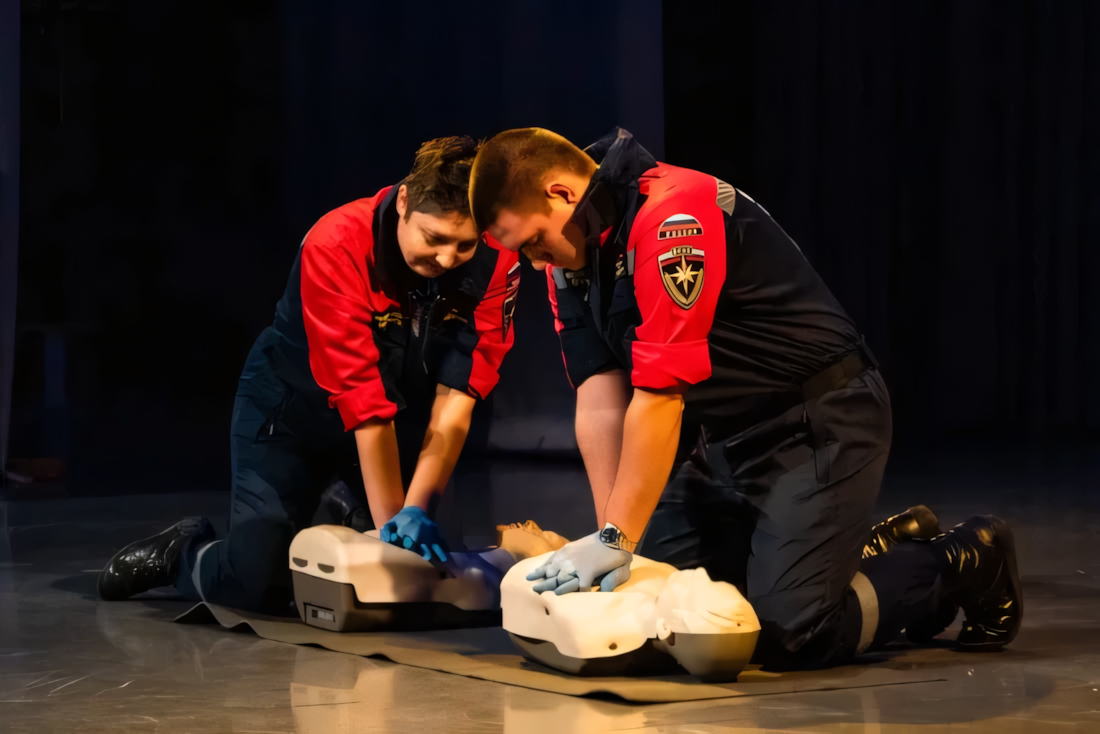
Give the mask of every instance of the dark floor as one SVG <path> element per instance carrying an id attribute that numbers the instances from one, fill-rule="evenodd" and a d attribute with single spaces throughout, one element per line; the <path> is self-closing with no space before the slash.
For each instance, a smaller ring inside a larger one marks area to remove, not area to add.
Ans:
<path id="1" fill-rule="evenodd" d="M 190 513 L 224 517 L 226 496 L 215 492 L 1 503 L 12 562 L 7 564 L 0 538 L 0 732 L 507 732 L 511 734 L 622 731 L 657 733 L 749 731 L 824 732 L 1100 732 L 1100 453 L 1078 447 L 1072 450 L 944 452 L 894 462 L 879 505 L 883 517 L 918 501 L 931 505 L 946 526 L 979 512 L 1000 514 L 1016 527 L 1027 606 L 1024 628 L 1011 650 L 995 655 L 961 655 L 947 649 L 912 650 L 899 647 L 872 664 L 934 669 L 945 682 L 664 705 L 630 705 L 543 693 L 315 649 L 281 644 L 215 627 L 174 626 L 169 620 L 188 605 L 163 594 L 125 603 L 102 603 L 93 596 L 95 574 L 115 548 Z M 485 475 L 466 475 L 462 489 L 468 537 L 475 543 L 490 533 L 493 523 L 531 518 L 574 537 L 592 523 L 581 473 L 573 462 L 498 461 Z"/>

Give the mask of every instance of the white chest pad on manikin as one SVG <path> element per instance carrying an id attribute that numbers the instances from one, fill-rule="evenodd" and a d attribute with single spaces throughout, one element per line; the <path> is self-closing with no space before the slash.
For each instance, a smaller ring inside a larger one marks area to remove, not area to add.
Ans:
<path id="1" fill-rule="evenodd" d="M 513 555 L 499 548 L 479 553 L 451 553 L 451 567 L 458 572 L 455 577 L 443 577 L 435 567 L 416 553 L 381 541 L 376 530 L 361 533 L 343 526 L 321 525 L 297 533 L 291 545 L 289 562 L 291 570 L 333 582 L 352 585 L 359 603 L 445 602 L 466 611 L 497 608 L 499 578 L 514 562 Z"/>
<path id="2" fill-rule="evenodd" d="M 714 634 L 755 632 L 759 630 L 759 623 L 751 606 L 732 584 L 711 581 L 703 568 L 678 572 L 673 566 L 632 555 L 630 579 L 612 592 L 575 592 L 558 596 L 551 591 L 536 594 L 526 576 L 549 558 L 549 554 L 519 561 L 505 576 L 500 588 L 504 629 L 516 635 L 554 643 L 560 653 L 573 658 L 589 659 L 616 656 L 638 649 L 649 639 L 665 639 L 672 633 Z"/>

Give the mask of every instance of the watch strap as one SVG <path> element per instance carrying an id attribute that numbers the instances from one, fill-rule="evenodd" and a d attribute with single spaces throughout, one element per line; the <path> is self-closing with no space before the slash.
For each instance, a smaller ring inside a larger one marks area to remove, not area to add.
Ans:
<path id="1" fill-rule="evenodd" d="M 617 549 L 633 553 L 637 546 L 637 542 L 631 541 L 612 523 L 606 523 L 604 528 L 601 531 L 599 537 L 604 544 Z"/>

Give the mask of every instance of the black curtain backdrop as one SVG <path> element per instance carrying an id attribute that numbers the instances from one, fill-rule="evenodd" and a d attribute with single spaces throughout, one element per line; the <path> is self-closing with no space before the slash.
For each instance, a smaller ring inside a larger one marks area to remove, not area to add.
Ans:
<path id="1" fill-rule="evenodd" d="M 8 458 L 11 400 L 13 381 L 17 280 L 19 217 L 19 158 L 20 98 L 19 91 L 20 47 L 19 26 L 20 8 L 17 2 L 0 2 L 0 487 L 5 486 L 6 476 L 4 470 Z"/>
<path id="2" fill-rule="evenodd" d="M 61 3 L 24 0 L 22 24 L 23 175 L 17 358 L 11 455 L 68 457 L 70 494 L 228 489 L 228 430 L 236 382 L 247 351 L 273 314 L 299 243 L 310 226 L 328 210 L 395 182 L 407 174 L 417 145 L 434 136 L 459 134 L 486 137 L 508 127 L 547 126 L 583 144 L 620 123 L 660 153 L 663 147 L 661 5 L 658 0 L 599 2 L 263 2 L 79 0 Z M 543 276 L 526 269 L 516 315 L 518 341 L 493 402 L 479 416 L 481 444 L 489 411 L 567 425 L 573 404 L 550 321 Z M 525 438 L 534 449 L 541 437 L 528 430 Z"/>
<path id="3" fill-rule="evenodd" d="M 1100 427 L 1100 52 L 1100 5 L 1084 0 L 1033 2 L 683 2 L 665 3 L 666 148 L 669 162 L 708 171 L 743 189 L 764 205 L 798 242 L 864 331 L 883 362 L 894 399 L 897 434 L 910 444 L 960 432 L 997 432 L 1033 437 Z"/>
<path id="4" fill-rule="evenodd" d="M 92 0 L 58 3 L 23 0 L 21 36 L 22 134 L 18 322 L 10 455 L 68 457 L 72 494 L 226 488 L 228 484 L 228 424 L 239 368 L 253 339 L 269 322 L 302 235 L 323 212 L 400 179 L 420 141 L 446 133 L 485 136 L 515 125 L 543 125 L 584 143 L 620 123 L 663 159 L 718 175 L 756 197 L 795 238 L 860 324 L 883 361 L 895 401 L 898 448 L 968 432 L 1025 438 L 1100 428 L 1100 192 L 1097 136 L 1100 72 L 1095 47 L 1100 7 L 1088 2 L 769 2 L 588 2 L 208 2 Z M 490 411 L 518 448 L 563 448 L 573 405 L 550 326 L 542 277 L 526 269 L 517 314 L 517 346 L 506 362 L 501 387 L 479 418 L 482 434 Z"/>

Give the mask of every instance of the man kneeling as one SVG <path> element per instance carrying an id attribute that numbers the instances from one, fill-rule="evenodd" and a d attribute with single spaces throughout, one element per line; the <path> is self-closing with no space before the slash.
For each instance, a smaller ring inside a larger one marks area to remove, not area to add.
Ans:
<path id="1" fill-rule="evenodd" d="M 756 660 L 773 669 L 832 666 L 894 638 L 902 628 L 925 638 L 952 621 L 957 604 L 967 613 L 959 649 L 995 651 L 1014 639 L 1023 613 L 1011 532 L 996 518 L 978 517 L 930 540 L 908 542 L 932 526 L 911 515 L 893 519 L 881 535 L 890 542 L 868 546 L 867 533 L 891 442 L 891 402 L 875 361 L 854 324 L 794 243 L 761 205 L 729 184 L 700 172 L 659 163 L 625 131 L 618 130 L 583 151 L 551 131 L 531 128 L 503 132 L 482 145 L 470 180 L 471 207 L 477 226 L 545 271 L 567 372 L 577 394 L 576 435 L 593 491 L 599 532 L 566 545 L 530 576 L 536 591 L 612 590 L 629 578 L 631 554 L 646 529 L 641 556 L 685 569 L 703 566 L 715 581 L 729 581 L 744 590 L 762 625 Z"/>

